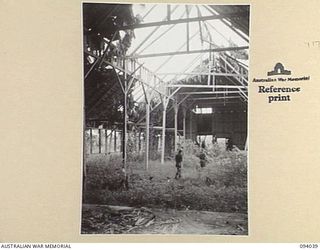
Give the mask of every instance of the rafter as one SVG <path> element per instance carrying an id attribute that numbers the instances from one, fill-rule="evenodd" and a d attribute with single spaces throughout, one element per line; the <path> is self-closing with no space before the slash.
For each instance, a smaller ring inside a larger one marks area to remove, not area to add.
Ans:
<path id="1" fill-rule="evenodd" d="M 239 18 L 240 16 L 244 16 L 248 13 L 236 12 L 238 13 L 223 14 L 219 14 L 207 16 L 180 19 L 165 21 L 161 21 L 155 22 L 145 23 L 130 25 L 123 26 L 118 29 L 121 30 L 125 30 L 143 28 L 156 26 L 160 26 L 167 25 L 183 23 L 194 22 L 209 20 L 221 19 L 228 18 Z"/>
<path id="2" fill-rule="evenodd" d="M 188 94 L 197 95 L 202 95 L 219 94 L 238 94 L 241 92 L 239 91 L 200 91 L 202 92 L 195 91 L 192 91 L 188 92 L 182 92 L 177 94 L 184 95 L 190 95 Z M 246 92 L 248 91 L 243 91 Z"/>
<path id="3" fill-rule="evenodd" d="M 229 85 L 199 85 L 201 84 L 195 85 L 179 84 L 171 84 L 173 85 L 168 85 L 167 88 L 173 88 L 177 87 L 186 88 L 203 88 L 212 89 L 213 87 L 218 88 L 235 89 L 247 89 L 247 87 L 245 86 Z"/>
<path id="4" fill-rule="evenodd" d="M 147 54 L 135 55 L 124 57 L 127 58 L 135 58 L 133 59 L 142 58 L 159 57 L 164 56 L 181 55 L 194 54 L 198 54 L 202 53 L 215 52 L 229 51 L 242 50 L 249 49 L 249 46 L 240 46 L 238 47 L 228 47 L 218 48 L 199 50 L 181 51 L 169 52 L 157 53 Z"/>
<path id="5" fill-rule="evenodd" d="M 165 72 L 163 73 L 157 73 L 157 75 L 192 75 L 190 76 L 198 75 L 202 75 L 209 76 L 207 75 L 216 76 L 225 76 L 242 77 L 247 77 L 247 75 L 238 73 L 233 73 L 213 72 L 210 73 L 206 72 Z"/>
<path id="6" fill-rule="evenodd" d="M 224 96 L 220 97 L 206 97 L 194 98 L 191 99 L 195 100 L 212 100 L 227 99 L 238 99 L 241 97 L 239 96 Z"/>

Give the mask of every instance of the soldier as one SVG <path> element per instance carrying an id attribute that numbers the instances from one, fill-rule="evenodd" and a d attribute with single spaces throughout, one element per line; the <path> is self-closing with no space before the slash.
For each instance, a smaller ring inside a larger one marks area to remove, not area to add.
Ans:
<path id="1" fill-rule="evenodd" d="M 206 160 L 206 155 L 203 149 L 202 148 L 199 156 L 200 160 L 200 164 L 201 168 L 204 168 L 206 166 L 207 158 Z"/>
<path id="2" fill-rule="evenodd" d="M 182 160 L 183 160 L 182 155 L 182 150 L 179 150 L 178 153 L 175 158 L 177 171 L 175 177 L 175 179 L 181 178 L 181 174 Z"/>
<path id="3" fill-rule="evenodd" d="M 227 140 L 226 145 L 226 150 L 228 151 L 232 151 L 233 147 L 233 142 L 231 137 L 230 136 Z"/>
<path id="4" fill-rule="evenodd" d="M 212 143 L 213 145 L 217 143 L 217 138 L 216 134 L 213 134 L 212 139 Z"/>

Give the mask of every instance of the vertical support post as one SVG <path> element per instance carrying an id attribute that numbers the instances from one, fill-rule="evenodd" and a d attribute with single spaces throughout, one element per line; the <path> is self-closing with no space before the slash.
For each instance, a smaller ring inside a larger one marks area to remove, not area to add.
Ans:
<path id="1" fill-rule="evenodd" d="M 127 179 L 127 100 L 128 92 L 127 79 L 127 75 L 128 74 L 124 73 L 124 111 L 123 130 L 123 167 L 125 175 L 125 179 Z M 124 67 L 125 71 L 127 69 L 126 60 L 124 60 Z"/>
<path id="2" fill-rule="evenodd" d="M 141 149 L 141 131 L 139 128 L 139 132 L 138 145 L 138 149 L 140 155 Z"/>
<path id="3" fill-rule="evenodd" d="M 177 151 L 178 134 L 178 113 L 179 105 L 176 100 L 174 104 L 174 145 L 175 155 Z"/>
<path id="4" fill-rule="evenodd" d="M 124 166 L 124 169 L 126 166 L 126 159 L 127 157 L 126 152 L 127 134 L 127 116 L 127 95 L 125 94 L 124 104 L 123 125 L 122 142 L 122 154 Z"/>
<path id="5" fill-rule="evenodd" d="M 149 134 L 150 130 L 149 132 L 150 116 L 150 105 L 148 101 L 147 100 L 146 107 L 146 140 L 145 144 L 146 142 L 145 153 L 145 165 L 147 171 L 149 167 Z"/>
<path id="6" fill-rule="evenodd" d="M 189 124 L 190 132 L 190 139 L 193 140 L 193 132 L 192 128 L 193 130 L 192 126 L 193 114 L 192 110 L 190 110 L 190 121 L 189 119 L 190 125 Z"/>
<path id="7" fill-rule="evenodd" d="M 212 53 L 212 64 L 213 68 L 212 66 L 213 73 L 217 72 L 216 71 L 215 69 L 216 69 L 215 65 L 216 67 L 215 60 L 215 55 L 213 51 Z M 211 76 L 212 78 L 212 85 L 215 86 L 215 74 L 214 74 Z M 213 87 L 213 91 L 215 91 L 215 87 Z"/>
<path id="8" fill-rule="evenodd" d="M 215 133 L 215 115 L 214 108 L 215 107 L 211 106 L 212 110 L 211 119 L 211 125 L 212 123 L 211 129 L 212 137 Z M 213 137 L 212 140 L 214 139 Z"/>
<path id="9" fill-rule="evenodd" d="M 98 137 L 99 141 L 99 154 L 101 154 L 101 130 L 99 127 L 98 131 L 99 133 L 98 132 L 99 139 Z"/>
<path id="10" fill-rule="evenodd" d="M 109 147 L 109 152 L 111 152 L 112 141 L 113 137 L 113 129 L 111 129 L 110 137 L 109 141 L 110 149 Z"/>
<path id="11" fill-rule="evenodd" d="M 189 49 L 190 45 L 189 47 L 189 22 L 186 23 L 187 27 L 186 25 L 187 40 L 187 51 L 189 51 L 190 47 Z M 189 6 L 188 5 L 184 6 L 186 7 L 186 10 L 187 18 L 189 18 Z"/>
<path id="12" fill-rule="evenodd" d="M 114 133 L 114 152 L 118 151 L 117 150 L 117 131 L 115 128 Z"/>
<path id="13" fill-rule="evenodd" d="M 183 129 L 184 143 L 185 145 L 186 139 L 186 110 L 184 106 L 183 111 Z"/>
<path id="14" fill-rule="evenodd" d="M 90 133 L 90 154 L 94 153 L 93 152 L 93 148 L 92 135 L 92 128 L 89 129 Z"/>
<path id="15" fill-rule="evenodd" d="M 160 137 L 161 136 L 157 135 L 157 152 L 159 152 L 160 148 Z"/>
<path id="16" fill-rule="evenodd" d="M 118 131 L 118 146 L 117 146 L 119 150 L 118 152 L 120 153 L 122 158 L 123 159 L 124 154 L 124 138 L 125 140 L 124 135 L 124 125 L 122 122 L 122 126 L 121 130 Z M 122 162 L 123 164 L 123 160 L 122 160 Z"/>
<path id="17" fill-rule="evenodd" d="M 106 127 L 105 132 L 105 154 L 109 153 L 108 152 L 108 145 L 107 147 L 108 142 L 107 137 L 108 139 L 108 134 L 107 133 L 108 129 Z"/>
<path id="18" fill-rule="evenodd" d="M 210 85 L 211 81 L 211 62 L 212 64 L 211 60 L 209 60 L 208 70 L 208 74 L 207 78 L 208 76 L 207 85 Z M 214 88 L 213 89 L 214 91 Z"/>
<path id="19" fill-rule="evenodd" d="M 145 167 L 147 171 L 149 167 L 149 142 L 150 124 L 150 95 L 149 91 L 146 90 L 143 83 L 142 82 L 142 87 L 145 99 L 146 105 L 146 119 L 145 138 Z M 147 73 L 147 81 L 149 80 L 149 76 Z"/>
<path id="20" fill-rule="evenodd" d="M 165 141 L 166 125 L 166 112 L 168 101 L 167 97 L 163 97 L 162 104 L 163 102 L 163 110 L 162 127 L 162 140 L 161 157 L 161 164 L 164 164 L 165 147 Z"/>

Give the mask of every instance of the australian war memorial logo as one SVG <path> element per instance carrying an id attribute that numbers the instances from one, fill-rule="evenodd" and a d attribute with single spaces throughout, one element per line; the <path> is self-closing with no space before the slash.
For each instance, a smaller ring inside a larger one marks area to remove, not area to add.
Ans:
<path id="1" fill-rule="evenodd" d="M 277 62 L 279 63 L 276 63 L 272 70 L 267 72 L 267 78 L 253 78 L 253 82 L 282 82 L 301 81 L 310 80 L 310 76 L 296 77 L 292 77 L 292 71 L 286 68 L 283 63 Z"/>
<path id="2" fill-rule="evenodd" d="M 310 76 L 298 76 L 292 75 L 292 71 L 286 68 L 283 63 L 277 62 L 271 71 L 267 71 L 267 77 L 259 78 L 253 78 L 253 82 L 257 84 L 258 93 L 263 95 L 267 97 L 267 103 L 284 102 L 288 102 L 292 101 L 298 93 L 302 91 L 301 85 L 303 81 L 307 81 L 310 80 Z"/>
<path id="3" fill-rule="evenodd" d="M 281 63 L 276 63 L 276 64 L 273 70 L 268 72 L 267 74 L 268 76 L 281 75 L 291 75 L 291 71 L 284 68 L 283 64 Z"/>

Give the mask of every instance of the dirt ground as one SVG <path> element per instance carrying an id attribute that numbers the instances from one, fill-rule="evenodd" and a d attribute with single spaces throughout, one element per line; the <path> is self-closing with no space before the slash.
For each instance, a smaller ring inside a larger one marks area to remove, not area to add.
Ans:
<path id="1" fill-rule="evenodd" d="M 240 213 L 229 213 L 189 210 L 163 209 L 151 208 L 153 209 L 143 208 L 137 208 L 116 206 L 96 205 L 83 204 L 83 221 L 82 234 L 106 234 L 111 233 L 134 234 L 178 234 L 219 235 L 248 235 L 247 215 Z"/>

